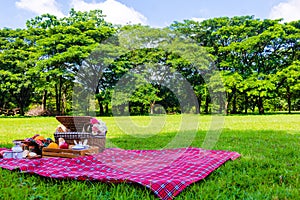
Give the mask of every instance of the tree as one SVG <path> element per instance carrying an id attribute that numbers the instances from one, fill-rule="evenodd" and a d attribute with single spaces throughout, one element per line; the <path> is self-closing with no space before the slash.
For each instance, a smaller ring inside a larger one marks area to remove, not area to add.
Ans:
<path id="1" fill-rule="evenodd" d="M 155 88 L 152 84 L 148 83 L 149 84 L 145 84 L 138 87 L 136 91 L 135 90 L 130 98 L 131 103 L 132 102 L 136 102 L 140 103 L 144 106 L 148 106 L 150 109 L 150 114 L 154 114 L 154 109 L 156 102 L 157 102 L 163 99 L 162 98 L 158 96 L 159 90 L 160 89 Z"/>
<path id="2" fill-rule="evenodd" d="M 166 29 L 157 29 L 144 26 L 134 25 L 136 26 L 127 26 L 121 29 L 119 36 L 120 44 L 131 51 L 122 56 L 114 64 L 115 69 L 110 70 L 116 72 L 114 77 L 120 77 L 129 72 L 141 75 L 141 76 L 148 80 L 154 88 L 159 90 L 160 98 L 167 97 L 169 102 L 172 101 L 172 106 L 178 106 L 178 101 L 170 99 L 180 96 L 188 102 L 188 96 L 192 97 L 195 92 L 193 91 L 190 95 L 183 94 L 189 90 L 179 91 L 177 88 L 187 87 L 189 84 L 194 90 L 198 89 L 197 93 L 199 98 L 203 94 L 203 89 L 199 88 L 198 85 L 204 82 L 204 78 L 205 70 L 208 71 L 211 64 L 211 57 L 206 51 L 188 38 L 183 38 L 182 34 L 178 35 L 171 31 Z M 168 106 L 168 105 L 163 98 L 159 103 Z M 164 87 L 171 87 L 174 89 L 165 90 Z M 151 80 L 144 77 L 154 77 L 156 78 Z M 180 78 L 176 81 L 172 82 L 175 77 Z M 143 70 L 139 69 L 140 66 L 144 66 Z M 159 97 L 151 95 L 154 99 Z M 168 92 L 164 95 L 162 91 Z M 199 112 L 197 105 L 196 111 Z M 127 98 L 122 96 L 123 100 Z M 157 102 L 156 99 L 151 102 Z M 174 87 L 176 84 L 178 87 Z M 150 94 L 155 94 L 155 92 Z"/>
<path id="3" fill-rule="evenodd" d="M 187 20 L 182 23 L 176 22 L 170 26 L 175 31 L 182 33 L 196 41 L 200 45 L 204 46 L 208 51 L 214 55 L 215 59 L 215 64 L 218 70 L 225 72 L 226 76 L 232 74 L 239 75 L 238 81 L 243 85 L 241 93 L 233 88 L 227 88 L 236 85 L 228 82 L 232 78 L 228 77 L 226 88 L 227 92 L 227 104 L 233 98 L 233 103 L 237 102 L 237 99 L 242 99 L 238 96 L 244 96 L 244 102 L 239 103 L 244 106 L 245 113 L 247 113 L 249 99 L 256 99 L 256 103 L 259 108 L 260 114 L 264 113 L 264 99 L 275 97 L 275 89 L 272 81 L 277 71 L 284 69 L 299 57 L 299 21 L 283 24 L 279 22 L 282 20 L 272 20 L 268 19 L 262 20 L 256 19 L 252 16 L 242 16 L 232 18 L 224 17 L 205 20 L 201 22 L 196 22 L 191 20 Z M 261 87 L 265 86 L 264 91 L 268 91 L 266 97 Z M 253 80 L 256 75 L 256 81 Z M 233 112 L 236 112 L 234 107 Z M 262 81 L 264 85 L 261 85 Z M 262 93 L 259 95 L 256 93 Z"/>
<path id="4" fill-rule="evenodd" d="M 33 60 L 35 60 L 35 50 L 32 43 L 30 41 L 29 32 L 26 30 L 19 29 L 15 30 L 5 29 L 1 31 L 2 40 L 1 51 L 0 71 L 1 81 L 1 93 L 4 93 L 4 97 L 8 98 L 9 102 L 14 103 L 20 108 L 20 114 L 24 116 L 25 110 L 31 102 L 32 94 L 34 90 L 35 85 L 35 81 L 34 81 L 37 76 L 38 71 L 35 67 Z"/>
<path id="5" fill-rule="evenodd" d="M 73 104 L 77 108 L 84 107 L 84 113 L 89 114 L 89 101 L 98 101 L 101 115 L 108 113 L 110 101 L 116 89 L 121 83 L 125 86 L 131 85 L 133 87 L 125 88 L 121 87 L 119 101 L 115 102 L 119 109 L 120 113 L 127 109 L 124 102 L 128 102 L 128 108 L 129 112 L 142 112 L 148 108 L 152 113 L 156 103 L 161 105 L 170 112 L 189 112 L 196 109 L 199 113 L 202 105 L 205 111 L 232 113 L 245 112 L 250 108 L 254 111 L 257 106 L 261 114 L 274 104 L 286 105 L 290 113 L 299 101 L 298 79 L 300 36 L 300 20 L 283 24 L 280 20 L 256 19 L 252 16 L 224 17 L 209 19 L 199 22 L 187 20 L 181 23 L 175 22 L 169 27 L 161 29 L 138 25 L 128 25 L 116 28 L 103 20 L 102 11 L 78 12 L 72 9 L 68 17 L 60 19 L 48 14 L 39 16 L 28 21 L 26 29 L 0 29 L 0 108 L 20 107 L 23 115 L 29 105 L 35 103 L 41 103 L 44 109 L 49 108 L 49 103 L 56 107 L 57 114 L 63 114 L 71 110 L 71 98 L 85 98 L 88 103 L 78 101 Z M 194 95 L 200 106 L 195 105 L 189 97 Z M 78 94 L 72 95 L 72 91 L 78 86 Z M 274 98 L 281 100 L 279 104 Z M 129 83 L 134 80 L 134 84 Z"/>
<path id="6" fill-rule="evenodd" d="M 232 108 L 230 111 L 231 114 L 236 114 L 237 112 L 237 99 L 236 97 L 241 89 L 243 80 L 240 74 L 236 72 L 235 73 L 227 72 L 229 71 L 224 71 L 222 74 L 223 81 L 225 89 L 226 96 L 225 109 L 225 114 L 228 114 L 229 112 L 229 106 L 232 100 Z"/>
<path id="7" fill-rule="evenodd" d="M 114 81 L 112 79 L 113 75 L 113 71 L 109 68 L 111 64 L 126 51 L 116 44 L 118 43 L 117 38 L 113 38 L 101 44 L 99 44 L 97 48 L 92 52 L 88 58 L 86 58 L 78 68 L 76 75 L 76 81 L 79 82 L 84 89 L 87 90 L 90 95 L 95 95 L 99 105 L 100 111 L 100 116 L 104 115 L 104 104 L 106 108 L 106 114 L 108 114 L 108 105 L 110 101 L 111 95 L 111 91 L 112 85 Z M 78 89 L 81 90 L 82 88 Z"/>
<path id="8" fill-rule="evenodd" d="M 40 37 L 36 42 L 37 48 L 42 49 L 38 64 L 40 66 L 44 74 L 45 82 L 52 84 L 55 88 L 56 110 L 58 114 L 65 111 L 63 106 L 66 101 L 65 97 L 68 90 L 73 88 L 74 74 L 78 71 L 78 67 L 82 62 L 97 46 L 102 41 L 114 33 L 114 30 L 111 24 L 106 23 L 103 18 L 102 12 L 98 10 L 87 12 L 77 12 L 73 9 L 71 9 L 69 17 L 58 19 L 54 16 L 48 14 L 37 17 L 27 22 L 27 29 L 40 30 L 38 34 L 42 33 L 45 37 Z M 47 96 L 47 88 L 45 88 L 43 97 L 45 107 Z"/>
<path id="9" fill-rule="evenodd" d="M 287 100 L 288 106 L 288 112 L 291 113 L 291 109 L 292 101 L 293 98 L 297 97 L 296 94 L 298 94 L 300 90 L 300 63 L 299 61 L 295 61 L 292 65 L 277 72 L 276 76 L 277 88 L 279 92 L 280 96 L 284 96 Z"/>

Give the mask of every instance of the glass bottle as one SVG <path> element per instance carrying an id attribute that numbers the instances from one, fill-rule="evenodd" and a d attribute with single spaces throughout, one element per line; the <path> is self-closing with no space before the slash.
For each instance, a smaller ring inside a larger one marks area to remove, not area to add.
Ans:
<path id="1" fill-rule="evenodd" d="M 13 154 L 13 158 L 19 159 L 23 158 L 22 157 L 23 150 L 21 146 L 21 141 L 13 141 L 14 145 L 12 148 Z"/>

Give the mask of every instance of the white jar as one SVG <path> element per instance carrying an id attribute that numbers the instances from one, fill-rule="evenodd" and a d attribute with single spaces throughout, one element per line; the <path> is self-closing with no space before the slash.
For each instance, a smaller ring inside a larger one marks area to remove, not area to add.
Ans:
<path id="1" fill-rule="evenodd" d="M 23 158 L 23 150 L 21 146 L 21 142 L 19 141 L 13 141 L 15 145 L 15 146 L 12 147 L 13 154 L 13 158 L 19 159 Z"/>

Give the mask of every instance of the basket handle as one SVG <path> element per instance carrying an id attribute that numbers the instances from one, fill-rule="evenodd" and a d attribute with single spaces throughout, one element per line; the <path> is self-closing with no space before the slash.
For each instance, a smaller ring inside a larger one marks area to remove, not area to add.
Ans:
<path id="1" fill-rule="evenodd" d="M 90 123 L 85 123 L 83 127 L 83 128 L 82 132 L 91 133 L 92 131 L 92 124 Z"/>

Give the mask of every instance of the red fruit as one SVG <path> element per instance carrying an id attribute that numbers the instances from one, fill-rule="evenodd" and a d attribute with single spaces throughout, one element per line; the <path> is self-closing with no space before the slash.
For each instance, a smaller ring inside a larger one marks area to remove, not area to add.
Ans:
<path id="1" fill-rule="evenodd" d="M 43 142 L 40 140 L 35 140 L 35 141 L 39 146 L 43 146 Z"/>
<path id="2" fill-rule="evenodd" d="M 69 146 L 68 143 L 64 142 L 66 143 L 61 144 L 59 147 L 59 148 L 64 149 L 68 149 Z"/>
<path id="3" fill-rule="evenodd" d="M 1 152 L 0 150 L 0 158 L 3 158 L 3 155 L 6 150 L 2 150 Z"/>

